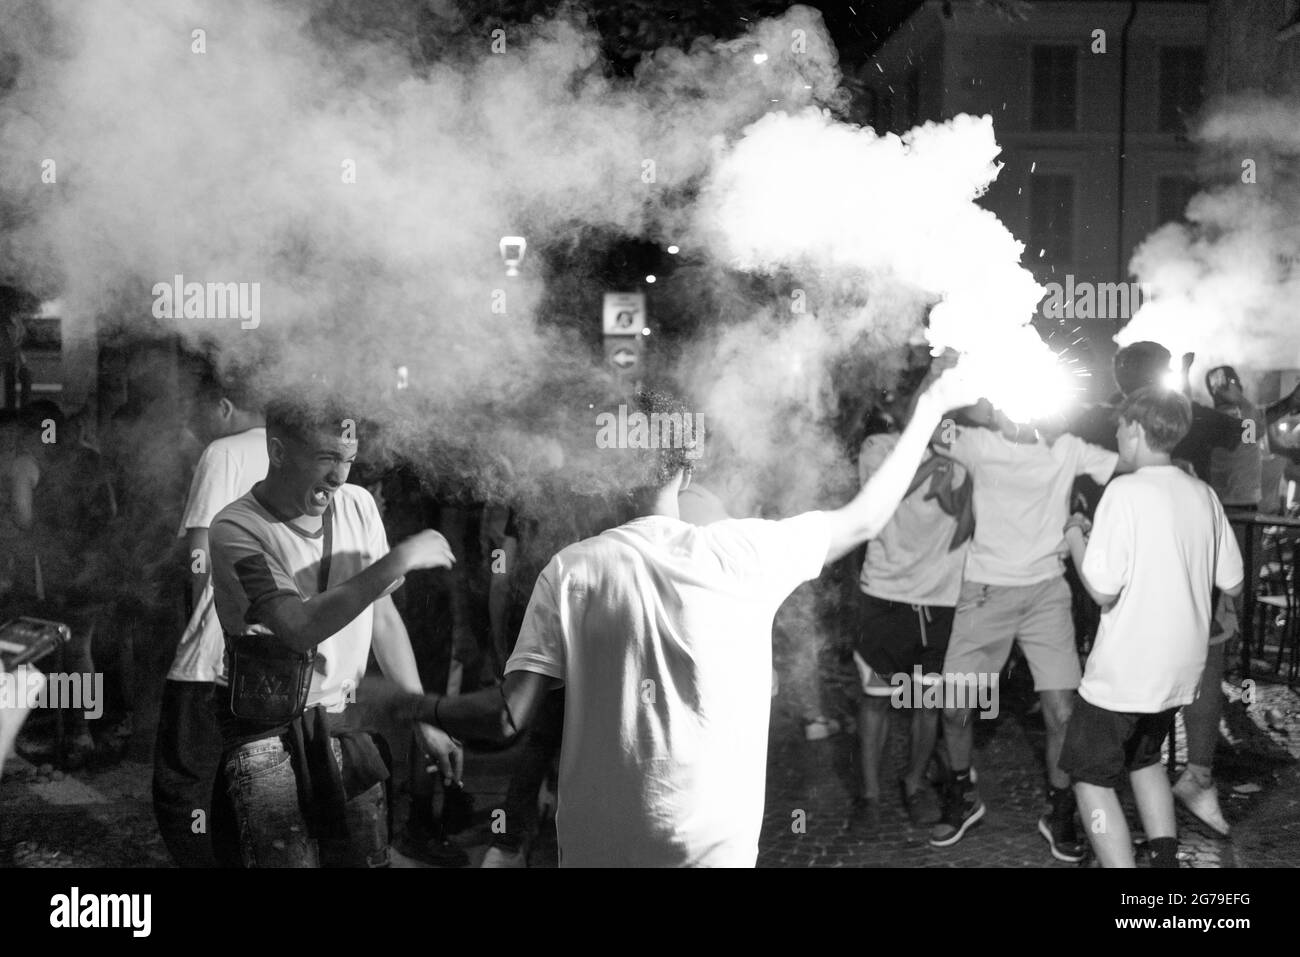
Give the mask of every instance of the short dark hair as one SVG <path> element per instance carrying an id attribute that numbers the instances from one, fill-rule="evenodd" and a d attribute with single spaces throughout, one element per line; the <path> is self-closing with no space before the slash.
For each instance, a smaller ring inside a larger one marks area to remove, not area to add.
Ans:
<path id="1" fill-rule="evenodd" d="M 1241 381 L 1236 369 L 1229 365 L 1223 365 L 1208 370 L 1205 375 L 1205 384 L 1207 392 L 1213 397 L 1217 397 L 1219 393 L 1216 389 L 1212 387 L 1212 380 L 1217 373 L 1223 372 L 1227 382 L 1235 384 L 1240 388 Z"/>
<path id="2" fill-rule="evenodd" d="M 1192 418 L 1192 403 L 1180 393 L 1166 388 L 1149 386 L 1135 391 L 1127 397 L 1120 411 L 1120 419 L 1125 422 L 1140 424 L 1144 429 L 1149 447 L 1156 452 L 1171 452 L 1189 432 Z"/>
<path id="3" fill-rule="evenodd" d="M 359 430 L 359 416 L 349 411 L 334 397 L 313 389 L 309 386 L 301 390 L 283 392 L 271 400 L 266 407 L 266 425 L 268 436 L 306 442 L 319 433 L 342 434 L 351 422 L 354 433 Z"/>
<path id="4" fill-rule="evenodd" d="M 682 424 L 683 428 L 677 433 L 683 441 L 670 443 L 670 447 L 662 447 L 644 450 L 643 461 L 638 471 L 644 479 L 644 486 L 663 489 L 680 470 L 690 475 L 702 451 L 703 431 L 697 424 L 687 429 L 686 424 L 697 422 L 698 416 L 691 416 L 684 402 L 667 392 L 659 390 L 642 390 L 636 397 L 638 409 L 649 418 L 653 415 L 677 417 L 674 421 Z"/>
<path id="5" fill-rule="evenodd" d="M 1127 396 L 1145 387 L 1161 385 L 1164 376 L 1168 371 L 1172 355 L 1166 347 L 1151 341 L 1140 341 L 1121 348 L 1116 354 L 1114 360 L 1114 374 L 1120 390 Z"/>
<path id="6" fill-rule="evenodd" d="M 203 402 L 215 404 L 223 398 L 227 399 L 237 408 L 244 411 L 256 411 L 258 407 L 257 397 L 251 387 L 252 374 L 250 369 L 229 365 L 219 368 L 214 361 L 205 357 L 198 360 L 195 384 L 197 397 Z"/>

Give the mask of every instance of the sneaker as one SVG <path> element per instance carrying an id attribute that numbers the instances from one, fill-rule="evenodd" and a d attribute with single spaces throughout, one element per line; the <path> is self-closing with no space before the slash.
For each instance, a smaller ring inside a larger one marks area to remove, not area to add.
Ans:
<path id="1" fill-rule="evenodd" d="M 810 742 L 824 740 L 841 732 L 841 726 L 837 721 L 823 717 L 818 717 L 805 723 L 805 739 Z"/>
<path id="2" fill-rule="evenodd" d="M 1195 817 L 1222 837 L 1228 837 L 1231 829 L 1221 811 L 1217 795 L 1217 788 L 1212 784 L 1208 787 L 1202 787 L 1188 771 L 1184 771 L 1172 789 L 1175 798 Z"/>
<path id="3" fill-rule="evenodd" d="M 905 781 L 900 779 L 898 783 L 902 803 L 913 826 L 920 827 L 937 824 L 941 820 L 942 814 L 933 789 L 926 784 L 909 794 Z"/>
<path id="4" fill-rule="evenodd" d="M 972 781 L 964 788 L 953 778 L 946 784 L 942 812 L 939 822 L 932 828 L 929 844 L 936 847 L 946 847 L 954 845 L 964 837 L 968 830 L 982 819 L 985 813 L 985 807 L 980 799 Z"/>
<path id="5" fill-rule="evenodd" d="M 481 868 L 527 868 L 527 863 L 523 849 L 513 850 L 494 845 L 487 851 L 480 865 Z"/>
<path id="6" fill-rule="evenodd" d="M 844 825 L 845 831 L 861 835 L 870 835 L 879 829 L 881 818 L 879 800 L 865 797 L 855 797 L 852 802 L 849 814 Z"/>
<path id="7" fill-rule="evenodd" d="M 469 859 L 465 850 L 453 844 L 442 835 L 429 835 L 421 828 L 413 828 L 404 829 L 395 844 L 396 850 L 407 857 L 435 867 L 455 868 L 468 866 Z"/>
<path id="8" fill-rule="evenodd" d="M 1070 863 L 1079 863 L 1087 856 L 1087 846 L 1078 838 L 1073 819 L 1062 820 L 1049 814 L 1041 816 L 1038 822 L 1038 831 L 1048 842 L 1052 856 L 1058 860 Z"/>
<path id="9" fill-rule="evenodd" d="M 1075 803 L 1072 792 L 1067 788 L 1049 791 L 1049 800 L 1052 805 L 1051 810 L 1038 820 L 1038 831 L 1048 841 L 1051 855 L 1058 860 L 1070 863 L 1080 863 L 1087 855 L 1087 844 L 1079 838 L 1075 824 Z"/>

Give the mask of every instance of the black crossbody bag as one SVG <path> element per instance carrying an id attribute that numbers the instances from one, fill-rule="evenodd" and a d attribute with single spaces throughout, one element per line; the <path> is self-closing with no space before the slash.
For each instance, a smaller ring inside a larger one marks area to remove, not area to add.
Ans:
<path id="1" fill-rule="evenodd" d="M 301 652 L 296 651 L 267 634 L 227 635 L 226 640 L 230 658 L 230 709 L 235 718 L 259 723 L 285 724 L 301 716 L 305 709 L 312 677 L 316 648 Z M 318 574 L 318 594 L 327 589 L 332 554 L 333 508 L 332 502 L 323 520 L 323 552 Z"/>

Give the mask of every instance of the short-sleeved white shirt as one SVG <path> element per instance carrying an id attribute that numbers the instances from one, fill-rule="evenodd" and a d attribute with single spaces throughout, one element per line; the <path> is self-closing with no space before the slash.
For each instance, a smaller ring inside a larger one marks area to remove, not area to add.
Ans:
<path id="1" fill-rule="evenodd" d="M 564 549 L 547 564 L 536 585 L 507 672 L 525 670 L 562 680 L 567 688 L 556 823 L 562 866 L 754 866 L 763 813 L 771 682 L 771 629 L 776 609 L 799 584 L 820 574 L 830 543 L 830 520 L 824 512 L 811 512 L 784 521 L 726 520 L 699 527 L 666 516 L 646 516 Z"/>
<path id="2" fill-rule="evenodd" d="M 182 538 L 189 529 L 207 529 L 220 510 L 249 491 L 255 483 L 265 478 L 269 466 L 265 428 L 258 427 L 212 441 L 204 451 L 195 469 L 177 536 Z M 214 608 L 212 583 L 209 577 L 184 631 L 167 678 L 175 681 L 220 682 L 224 680 L 224 641 Z"/>
<path id="3" fill-rule="evenodd" d="M 1206 659 L 1210 631 L 1211 587 L 1233 588 L 1244 580 L 1241 555 L 1223 508 L 1211 487 L 1174 466 L 1156 466 L 1114 479 L 1102 496 L 1084 558 L 1082 573 L 1095 590 L 1119 597 L 1102 615 L 1099 630 L 1078 693 L 1097 707 L 1119 712 L 1156 713 L 1194 701 Z"/>
<path id="4" fill-rule="evenodd" d="M 318 572 L 323 553 L 324 529 L 309 533 L 272 515 L 251 491 L 220 511 L 210 529 L 216 612 L 226 634 L 271 634 L 258 620 L 259 607 L 270 598 L 285 594 L 305 600 L 318 594 Z M 337 584 L 352 578 L 384 556 L 389 549 L 381 517 L 371 493 L 357 486 L 344 484 L 334 494 L 330 509 L 334 521 L 329 583 Z M 343 711 L 350 692 L 360 685 L 370 651 L 373 622 L 373 605 L 368 606 L 346 626 L 318 645 L 307 706 L 320 705 L 333 712 Z"/>
<path id="5" fill-rule="evenodd" d="M 961 428 L 946 453 L 973 474 L 975 532 L 967 554 L 964 580 L 980 584 L 1014 586 L 1032 585 L 1062 575 L 1068 550 L 1063 531 L 1069 514 L 1071 488 L 1076 477 L 1087 474 L 1101 485 L 1109 481 L 1119 460 L 1117 454 L 1065 433 L 1054 442 L 1013 443 L 998 432 L 982 428 Z"/>

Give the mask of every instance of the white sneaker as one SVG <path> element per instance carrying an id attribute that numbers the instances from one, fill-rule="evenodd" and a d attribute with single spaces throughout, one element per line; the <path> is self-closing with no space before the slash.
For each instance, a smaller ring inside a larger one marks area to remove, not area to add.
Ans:
<path id="1" fill-rule="evenodd" d="M 805 737 L 807 741 L 821 741 L 841 732 L 841 726 L 836 720 L 820 717 L 805 723 Z"/>
<path id="2" fill-rule="evenodd" d="M 523 851 L 508 851 L 494 845 L 488 849 L 479 867 L 484 868 L 527 868 L 525 855 Z"/>
<path id="3" fill-rule="evenodd" d="M 1224 838 L 1230 834 L 1230 828 L 1222 814 L 1217 797 L 1217 788 L 1212 785 L 1207 788 L 1200 787 L 1188 771 L 1185 771 L 1173 787 L 1173 794 L 1190 813 Z"/>

